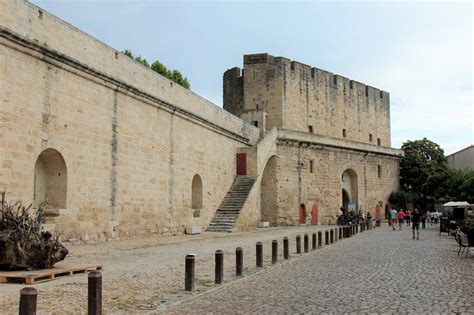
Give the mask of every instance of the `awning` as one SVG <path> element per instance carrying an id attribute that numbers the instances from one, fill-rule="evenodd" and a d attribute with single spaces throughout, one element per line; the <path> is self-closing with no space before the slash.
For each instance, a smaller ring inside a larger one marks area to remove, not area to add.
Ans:
<path id="1" fill-rule="evenodd" d="M 470 204 L 468 202 L 464 201 L 461 201 L 457 202 L 448 202 L 444 204 L 443 203 L 443 207 L 459 207 L 470 206 Z"/>

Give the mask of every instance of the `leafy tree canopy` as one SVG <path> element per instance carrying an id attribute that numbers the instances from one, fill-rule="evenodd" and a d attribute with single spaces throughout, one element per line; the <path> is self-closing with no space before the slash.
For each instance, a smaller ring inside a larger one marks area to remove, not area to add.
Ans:
<path id="1" fill-rule="evenodd" d="M 444 152 L 439 145 L 425 138 L 421 140 L 407 141 L 402 145 L 405 155 L 400 162 L 400 182 L 402 190 L 400 192 L 392 193 L 389 200 L 392 204 L 405 208 L 407 202 L 414 202 L 423 206 L 428 198 L 439 200 L 454 201 L 467 201 L 474 204 L 474 170 L 470 169 L 462 170 L 453 169 L 449 168 Z"/>
<path id="2" fill-rule="evenodd" d="M 474 203 L 474 170 L 470 169 L 465 169 L 461 170 L 455 169 L 449 169 L 449 175 L 443 187 L 446 191 L 446 199 L 452 201 L 466 201 L 472 204 Z"/>
<path id="3" fill-rule="evenodd" d="M 143 58 L 139 55 L 140 56 L 134 56 L 132 52 L 133 51 L 128 50 L 124 50 L 123 53 L 127 56 L 136 61 L 142 64 L 147 67 L 151 67 L 150 66 L 147 60 Z"/>
<path id="4" fill-rule="evenodd" d="M 139 55 L 140 56 L 136 56 L 129 50 L 124 50 L 123 53 L 127 56 L 136 61 L 171 80 L 184 87 L 190 90 L 190 83 L 188 79 L 182 75 L 180 71 L 176 70 L 170 70 L 160 62 L 157 60 L 150 65 L 147 60 L 143 58 Z"/>
<path id="5" fill-rule="evenodd" d="M 424 196 L 432 196 L 436 187 L 447 178 L 448 167 L 447 160 L 442 149 L 439 145 L 425 138 L 421 140 L 407 141 L 401 146 L 405 154 L 404 158 L 400 162 L 400 184 L 405 191 L 412 192 Z"/>

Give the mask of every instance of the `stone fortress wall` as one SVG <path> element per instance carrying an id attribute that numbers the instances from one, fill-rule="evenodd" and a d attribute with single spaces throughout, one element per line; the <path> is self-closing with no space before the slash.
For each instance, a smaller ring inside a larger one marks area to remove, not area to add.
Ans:
<path id="1" fill-rule="evenodd" d="M 259 127 L 261 138 L 272 128 L 279 128 L 276 154 L 262 171 L 261 211 L 263 219 L 279 225 L 305 223 L 334 223 L 341 206 L 348 207 L 350 202 L 357 209 L 383 216 L 391 192 L 399 189 L 399 159 L 402 154 L 400 150 L 390 148 L 390 116 L 389 93 L 349 79 L 281 57 L 276 57 L 266 54 L 244 55 L 244 69 L 236 67 L 224 72 L 224 109 Z"/>
<path id="2" fill-rule="evenodd" d="M 228 70 L 224 75 L 224 108 L 230 112 L 245 119 L 256 121 L 267 130 L 276 127 L 313 133 L 321 135 L 390 147 L 391 143 L 390 130 L 390 120 L 389 93 L 341 76 L 282 57 L 277 57 L 267 54 L 244 55 L 244 70 L 237 67 Z M 262 121 L 262 111 L 266 111 L 266 121 Z"/>
<path id="3" fill-rule="evenodd" d="M 350 203 L 365 210 L 375 211 L 375 205 L 380 201 L 385 205 L 391 192 L 398 189 L 398 160 L 403 152 L 390 148 L 390 122 L 388 93 L 283 58 L 262 54 L 244 56 L 244 76 L 237 67 L 224 73 L 224 110 L 134 61 L 83 32 L 24 0 L 0 1 L 0 154 L 0 190 L 6 190 L 8 199 L 20 199 L 35 206 L 47 198 L 51 214 L 45 227 L 60 234 L 63 239 L 90 241 L 155 234 L 180 234 L 189 226 L 208 227 L 238 174 L 236 154 L 246 155 L 245 175 L 256 179 L 235 223 L 235 229 L 254 229 L 258 221 L 267 220 L 276 225 L 333 223 L 340 206 Z M 373 132 L 372 141 L 368 139 L 368 132 Z"/>
<path id="4" fill-rule="evenodd" d="M 26 203 L 48 200 L 51 208 L 59 212 L 59 216 L 49 219 L 48 224 L 65 238 L 78 238 L 84 241 L 158 233 L 182 233 L 186 226 L 208 224 L 235 177 L 235 152 L 237 148 L 254 145 L 258 138 L 258 129 L 225 111 L 190 91 L 170 81 L 30 3 L 20 0 L 2 1 L 0 8 L 0 141 L 0 190 L 6 190 L 8 199 L 21 199 Z"/>

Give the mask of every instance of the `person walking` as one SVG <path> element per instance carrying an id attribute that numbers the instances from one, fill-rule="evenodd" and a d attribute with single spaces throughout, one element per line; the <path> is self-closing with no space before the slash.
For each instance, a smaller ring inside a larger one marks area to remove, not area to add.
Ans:
<path id="1" fill-rule="evenodd" d="M 407 209 L 409 210 L 405 211 L 406 216 L 405 217 L 406 222 L 407 226 L 410 226 L 410 223 L 412 214 L 411 210 Z"/>
<path id="2" fill-rule="evenodd" d="M 397 218 L 397 211 L 392 206 L 392 210 L 390 212 L 390 217 L 391 225 L 394 232 L 396 230 Z"/>
<path id="3" fill-rule="evenodd" d="M 433 225 L 432 220 L 431 212 L 429 211 L 427 211 L 426 215 L 426 219 L 429 224 L 432 225 Z"/>
<path id="4" fill-rule="evenodd" d="M 420 226 L 421 216 L 418 210 L 415 207 L 415 209 L 412 216 L 412 232 L 413 236 L 412 239 L 415 239 L 415 228 L 416 230 L 416 239 L 419 240 L 420 231 Z"/>
<path id="5" fill-rule="evenodd" d="M 401 230 L 404 223 L 405 216 L 406 216 L 404 211 L 402 210 L 404 209 L 400 209 L 400 210 L 397 214 L 397 215 L 399 230 Z"/>
<path id="6" fill-rule="evenodd" d="M 372 216 L 370 212 L 367 212 L 367 217 L 366 215 L 368 226 L 368 230 L 372 230 L 373 226 L 372 228 Z"/>

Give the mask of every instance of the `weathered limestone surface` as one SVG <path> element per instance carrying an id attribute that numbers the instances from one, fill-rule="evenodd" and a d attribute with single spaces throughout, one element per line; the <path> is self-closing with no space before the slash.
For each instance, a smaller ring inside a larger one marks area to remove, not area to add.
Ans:
<path id="1" fill-rule="evenodd" d="M 305 223 L 311 223 L 310 211 L 317 205 L 317 223 L 333 223 L 342 203 L 341 189 L 350 190 L 351 202 L 365 211 L 372 211 L 380 200 L 385 207 L 390 193 L 398 189 L 398 161 L 402 151 L 390 148 L 389 93 L 286 59 L 265 54 L 244 56 L 245 76 L 238 67 L 228 70 L 224 78 L 224 110 L 156 73 L 38 7 L 22 0 L 0 0 L 0 190 L 6 189 L 8 199 L 22 199 L 24 203 L 38 203 L 47 198 L 53 210 L 45 227 L 60 234 L 63 239 L 90 241 L 153 234 L 177 234 L 192 226 L 207 227 L 236 176 L 236 153 L 247 153 L 247 176 L 254 176 L 256 180 L 236 223 L 235 229 L 252 229 L 262 219 L 280 225 L 297 224 L 301 221 L 299 207 L 304 205 L 306 209 Z M 351 188 L 341 179 L 345 171 L 352 173 Z M 193 193 L 202 202 L 202 209 L 192 205 Z M 195 174 L 202 180 L 196 189 L 192 185 Z"/>
<path id="2" fill-rule="evenodd" d="M 255 144 L 259 130 L 204 99 L 145 68 L 109 47 L 43 11 L 40 19 L 39 8 L 23 1 L 1 2 L 0 71 L 0 148 L 0 189 L 6 189 L 8 199 L 21 199 L 26 203 L 32 202 L 41 187 L 35 187 L 35 163 L 40 153 L 49 148 L 56 150 L 63 158 L 67 167 L 67 174 L 56 174 L 67 178 L 67 199 L 65 208 L 59 211 L 62 215 L 48 219 L 47 223 L 65 238 L 77 238 L 85 241 L 115 237 L 126 237 L 157 233 L 182 233 L 185 227 L 194 224 L 206 226 L 231 184 L 235 175 L 235 149 Z M 191 185 L 194 174 L 199 174 L 203 183 L 203 207 L 198 218 L 194 218 L 191 206 Z"/>
<path id="3" fill-rule="evenodd" d="M 263 219 L 275 224 L 287 225 L 312 222 L 312 215 L 316 218 L 313 223 L 335 223 L 340 207 L 345 205 L 342 197 L 343 191 L 348 191 L 349 201 L 357 209 L 383 217 L 390 192 L 399 190 L 399 159 L 403 154 L 401 150 L 390 148 L 390 109 L 388 93 L 334 74 L 281 57 L 274 57 L 268 54 L 244 55 L 244 69 L 232 68 L 224 73 L 224 109 L 259 127 L 264 138 L 258 144 L 258 150 L 245 149 L 249 158 L 251 171 L 257 170 L 261 187 L 261 202 L 259 208 Z M 259 148 L 273 138 L 277 148 L 267 152 Z M 304 208 L 304 218 L 300 218 L 299 207 Z M 346 172 L 352 176 L 346 178 L 342 175 Z M 257 167 L 253 164 L 257 153 Z M 277 130 L 277 135 L 272 135 L 273 130 Z"/>
<path id="4" fill-rule="evenodd" d="M 278 144 L 276 175 L 272 174 L 276 178 L 275 182 L 278 190 L 277 207 L 277 222 L 281 224 L 297 224 L 299 219 L 298 206 L 304 203 L 306 210 L 306 222 L 311 223 L 310 209 L 316 204 L 319 210 L 319 221 L 324 224 L 334 224 L 340 212 L 341 200 L 341 175 L 348 169 L 353 170 L 357 175 L 357 208 L 370 211 L 374 217 L 377 203 L 381 200 L 385 206 L 392 191 L 398 190 L 399 167 L 398 156 L 387 156 L 366 152 L 359 152 L 347 149 L 324 147 L 318 144 L 291 142 L 281 139 Z M 309 160 L 314 160 L 314 173 L 309 172 Z M 378 165 L 382 169 L 380 176 L 378 176 Z"/>
<path id="5" fill-rule="evenodd" d="M 274 57 L 268 54 L 244 55 L 244 72 L 237 68 L 233 68 L 227 71 L 224 76 L 224 108 L 230 112 L 250 121 L 258 121 L 259 126 L 265 125 L 267 131 L 275 127 L 308 132 L 310 126 L 316 134 L 362 142 L 376 144 L 379 137 L 381 146 L 390 147 L 390 116 L 389 93 L 320 69 L 316 68 L 282 57 Z M 265 110 L 267 115 L 266 120 L 262 122 L 248 114 L 258 110 Z M 343 128 L 347 136 L 343 137 Z"/>

